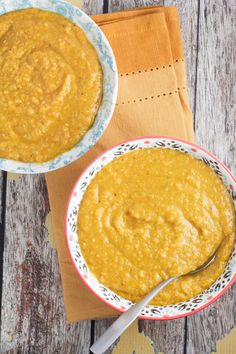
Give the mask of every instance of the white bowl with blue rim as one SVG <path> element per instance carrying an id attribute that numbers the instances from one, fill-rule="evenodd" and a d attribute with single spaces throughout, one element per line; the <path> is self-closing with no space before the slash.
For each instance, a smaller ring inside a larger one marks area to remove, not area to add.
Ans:
<path id="1" fill-rule="evenodd" d="M 114 110 L 116 102 L 118 87 L 118 77 L 116 64 L 114 55 L 108 41 L 103 33 L 93 20 L 81 10 L 77 7 L 63 0 L 42 0 L 5 0 L 0 2 L 0 16 L 8 12 L 18 10 L 29 8 L 37 8 L 43 10 L 59 13 L 80 27 L 85 33 L 88 39 L 96 49 L 103 71 L 103 98 L 94 122 L 92 126 L 78 143 L 74 147 L 49 161 L 41 163 L 26 163 L 8 159 L 0 158 L 0 169 L 3 170 L 21 174 L 26 173 L 34 174 L 35 173 L 44 173 L 61 168 L 71 163 L 80 157 L 96 143 L 103 133 L 108 125 Z"/>

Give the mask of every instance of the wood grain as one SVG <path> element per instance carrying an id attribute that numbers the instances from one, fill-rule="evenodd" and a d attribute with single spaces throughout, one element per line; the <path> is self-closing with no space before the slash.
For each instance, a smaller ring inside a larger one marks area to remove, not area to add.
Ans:
<path id="1" fill-rule="evenodd" d="M 93 15 L 103 13 L 103 0 L 84 0 L 83 5 L 83 10 L 89 15 Z"/>
<path id="2" fill-rule="evenodd" d="M 233 92 L 235 88 L 235 53 L 236 37 L 234 27 L 236 15 L 236 10 L 235 3 L 226 1 L 215 1 L 210 4 L 207 2 L 200 2 L 199 31 L 199 44 L 197 78 L 196 117 L 196 137 L 199 144 L 207 148 L 214 153 L 230 167 L 235 174 L 236 167 L 235 163 L 236 159 L 235 141 L 236 135 L 236 120 L 235 122 L 236 109 L 234 101 L 235 95 Z M 232 288 L 221 298 L 213 305 L 192 317 L 189 317 L 187 323 L 187 353 L 196 354 L 207 354 L 216 350 L 216 340 L 224 337 L 236 324 L 236 283 Z"/>
<path id="3" fill-rule="evenodd" d="M 163 0 L 110 0 L 109 3 L 109 7 L 108 5 L 109 12 L 115 12 L 120 11 L 131 8 L 135 8 L 149 6 L 154 6 L 163 5 Z"/>
<path id="4" fill-rule="evenodd" d="M 235 3 L 231 5 L 229 1 L 223 1 L 222 5 L 216 0 L 214 4 L 208 5 L 204 2 L 200 6 L 199 50 L 198 56 L 197 87 L 197 95 L 196 116 L 197 120 L 196 129 L 197 142 L 210 150 L 214 153 L 230 167 L 235 174 L 236 170 L 236 148 L 235 144 L 236 132 L 236 122 L 235 118 L 236 114 L 235 97 L 235 76 L 236 72 L 235 63 L 235 54 L 236 36 L 235 27 L 236 10 Z"/>
<path id="5" fill-rule="evenodd" d="M 4 229 L 5 225 L 4 221 L 5 215 L 5 197 L 6 177 L 6 173 L 2 171 L 0 171 L 0 300 L 1 302 L 2 294 L 2 282 L 1 282 L 3 275 L 3 262 L 4 242 L 4 236 L 5 232 Z M 1 321 L 1 313 L 0 315 L 0 323 Z"/>
<path id="6" fill-rule="evenodd" d="M 2 199 L 3 183 L 4 183 L 3 180 L 3 173 L 5 172 L 0 171 L 0 225 L 4 224 L 3 223 L 2 216 L 3 208 L 2 210 L 3 206 L 2 203 Z"/>
<path id="7" fill-rule="evenodd" d="M 183 0 L 164 0 L 164 6 L 176 6 L 178 9 L 180 21 L 180 25 L 182 34 L 186 67 L 187 77 L 188 90 L 190 106 L 194 114 L 195 100 L 196 75 L 197 65 L 197 44 L 198 22 L 198 0 L 191 0 L 187 1 Z"/>
<path id="8" fill-rule="evenodd" d="M 185 334 L 185 326 L 184 319 L 177 319 L 179 320 L 167 321 L 139 321 L 139 329 L 152 340 L 155 353 L 159 353 L 160 352 L 168 354 L 178 354 L 184 352 Z"/>
<path id="9" fill-rule="evenodd" d="M 66 324 L 59 271 L 56 252 L 50 245 L 44 222 L 49 209 L 46 187 L 43 176 L 30 176 L 23 176 L 17 181 L 8 181 L 7 187 L 4 264 L 2 307 L 2 320 L 0 352 L 4 354 L 9 352 L 28 353 L 79 353 L 88 351 L 90 343 L 90 322 L 82 322 L 77 325 L 70 325 Z"/>

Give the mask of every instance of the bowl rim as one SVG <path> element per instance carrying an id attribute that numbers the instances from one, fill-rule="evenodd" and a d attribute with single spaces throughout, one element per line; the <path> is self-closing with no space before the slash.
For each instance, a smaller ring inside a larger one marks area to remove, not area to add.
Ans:
<path id="1" fill-rule="evenodd" d="M 109 96 L 105 95 L 105 79 L 103 82 L 103 96 L 102 101 L 99 107 L 93 123 L 82 137 L 77 143 L 67 150 L 47 161 L 41 162 L 26 162 L 0 157 L 0 170 L 13 173 L 22 174 L 37 174 L 46 173 L 65 167 L 78 159 L 94 146 L 104 133 L 111 119 L 115 109 L 118 92 L 118 70 L 114 54 L 110 44 L 106 36 L 93 19 L 82 10 L 82 9 L 66 0 L 58 0 L 54 3 L 50 1 L 41 4 L 36 0 L 30 0 L 24 4 L 15 2 L 10 4 L 11 9 L 0 11 L 0 16 L 14 11 L 18 11 L 33 8 L 56 13 L 62 16 L 71 22 L 77 24 L 84 33 L 86 37 L 98 54 L 99 61 L 102 67 L 103 77 L 105 77 L 108 69 L 104 68 L 112 65 L 112 70 L 110 67 L 110 72 L 112 72 L 112 78 L 113 82 L 111 94 Z M 102 126 L 98 126 L 95 130 L 97 134 L 90 138 L 90 142 L 84 141 L 84 140 L 89 132 L 93 131 L 98 114 L 102 114 L 104 118 Z M 76 11 L 77 20 L 67 14 L 63 14 L 56 10 L 56 7 L 60 8 L 60 5 L 65 6 Z M 83 27 L 83 19 L 92 27 L 92 33 L 97 32 L 101 38 L 93 41 L 90 36 L 89 31 Z M 105 56 L 101 48 L 100 48 L 103 42 L 108 54 L 112 61 L 113 64 L 109 64 L 109 59 L 101 59 Z M 3 4 L 3 8 L 7 5 Z M 97 43 L 100 39 L 101 43 Z M 77 145 L 82 144 L 82 146 Z"/>
<path id="2" fill-rule="evenodd" d="M 118 312 L 118 313 L 122 313 L 126 311 L 119 308 L 112 304 L 97 293 L 91 285 L 85 280 L 80 272 L 77 267 L 72 256 L 69 245 L 69 236 L 67 232 L 67 217 L 69 209 L 70 202 L 75 191 L 79 181 L 91 166 L 104 155 L 106 155 L 108 152 L 122 144 L 131 143 L 141 139 L 165 139 L 175 141 L 186 144 L 193 148 L 195 148 L 202 151 L 217 161 L 226 171 L 236 184 L 236 179 L 228 167 L 221 161 L 212 153 L 206 149 L 192 142 L 189 142 L 183 139 L 177 138 L 171 136 L 161 135 L 146 135 L 122 141 L 119 143 L 112 146 L 99 154 L 89 163 L 79 175 L 74 184 L 70 194 L 67 201 L 66 210 L 64 218 L 64 233 L 66 240 L 66 245 L 68 253 L 74 268 L 85 286 L 90 290 L 90 292 L 94 295 L 106 305 Z M 172 315 L 159 318 L 141 315 L 136 318 L 141 319 L 152 320 L 157 321 L 172 320 L 190 316 L 206 308 L 212 304 L 220 298 L 232 285 L 236 279 L 236 271 L 234 276 L 226 286 L 214 297 L 198 308 L 193 310 L 189 314 L 189 312 L 178 315 Z"/>

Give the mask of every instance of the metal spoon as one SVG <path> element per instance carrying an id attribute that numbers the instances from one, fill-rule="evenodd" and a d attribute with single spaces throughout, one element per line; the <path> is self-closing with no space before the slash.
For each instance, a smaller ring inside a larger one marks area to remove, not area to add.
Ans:
<path id="1" fill-rule="evenodd" d="M 215 259 L 219 249 L 223 241 L 222 241 L 213 254 L 200 266 L 194 270 L 182 275 L 172 277 L 164 281 L 159 284 L 148 294 L 140 301 L 131 307 L 118 318 L 106 331 L 91 347 L 90 350 L 95 354 L 101 354 L 105 352 L 114 342 L 128 327 L 138 316 L 142 310 L 144 306 L 145 306 L 162 290 L 169 284 L 178 279 L 184 276 L 191 275 L 195 274 L 202 271 L 208 267 L 209 265 L 213 263 Z"/>

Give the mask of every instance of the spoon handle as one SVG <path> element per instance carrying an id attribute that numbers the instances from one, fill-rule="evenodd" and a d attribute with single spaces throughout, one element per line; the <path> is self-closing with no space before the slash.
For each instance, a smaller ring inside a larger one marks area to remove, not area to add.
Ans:
<path id="1" fill-rule="evenodd" d="M 95 343 L 91 346 L 90 350 L 95 354 L 101 354 L 105 352 L 114 342 L 127 328 L 138 316 L 145 305 L 146 305 L 164 288 L 179 277 L 172 277 L 162 282 L 157 286 L 140 301 L 132 306 L 119 317 Z"/>

